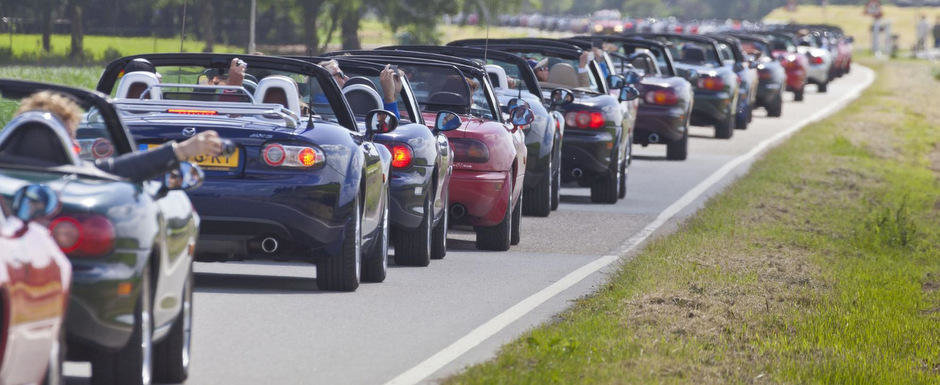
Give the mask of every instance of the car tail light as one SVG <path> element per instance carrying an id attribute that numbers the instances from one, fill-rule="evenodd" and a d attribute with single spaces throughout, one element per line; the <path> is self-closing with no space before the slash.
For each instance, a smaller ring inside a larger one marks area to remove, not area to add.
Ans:
<path id="1" fill-rule="evenodd" d="M 284 145 L 276 143 L 272 143 L 265 146 L 262 150 L 262 158 L 267 165 L 273 167 L 306 168 L 317 167 L 325 163 L 325 156 L 321 150 L 316 147 Z"/>
<path id="2" fill-rule="evenodd" d="M 567 126 L 580 129 L 598 129 L 604 127 L 604 118 L 602 113 L 597 111 L 572 111 L 565 114 L 565 121 Z"/>
<path id="3" fill-rule="evenodd" d="M 646 93 L 644 98 L 645 102 L 649 104 L 662 105 L 674 105 L 678 103 L 678 99 L 676 94 L 671 90 L 651 90 Z"/>
<path id="4" fill-rule="evenodd" d="M 52 236 L 63 252 L 73 257 L 99 257 L 107 255 L 113 251 L 116 237 L 114 227 L 108 219 L 99 215 L 89 215 L 85 216 L 60 216 L 51 221 L 49 226 Z"/>
<path id="5" fill-rule="evenodd" d="M 449 140 L 454 152 L 454 162 L 486 163 L 489 159 L 489 154 L 487 146 L 482 142 L 473 139 L 457 138 L 453 138 Z"/>
<path id="6" fill-rule="evenodd" d="M 684 29 L 683 26 L 675 26 L 674 28 L 674 32 L 682 34 Z"/>
<path id="7" fill-rule="evenodd" d="M 408 145 L 397 143 L 389 143 L 385 145 L 391 153 L 391 166 L 395 168 L 407 168 L 412 164 L 413 158 L 413 151 Z"/>
<path id="8" fill-rule="evenodd" d="M 813 57 L 810 57 L 812 63 L 816 65 L 823 64 L 823 58 L 821 57 L 811 56 Z"/>
<path id="9" fill-rule="evenodd" d="M 698 81 L 698 87 L 702 89 L 714 91 L 722 91 L 725 87 L 724 81 L 720 77 L 702 76 Z"/>
<path id="10" fill-rule="evenodd" d="M 759 70 L 758 73 L 759 78 L 764 80 L 771 79 L 772 77 L 772 73 L 768 70 Z"/>
<path id="11" fill-rule="evenodd" d="M 169 113 L 179 114 L 194 115 L 209 116 L 218 114 L 218 112 L 214 110 L 209 110 L 187 109 L 167 109 L 166 112 Z"/>

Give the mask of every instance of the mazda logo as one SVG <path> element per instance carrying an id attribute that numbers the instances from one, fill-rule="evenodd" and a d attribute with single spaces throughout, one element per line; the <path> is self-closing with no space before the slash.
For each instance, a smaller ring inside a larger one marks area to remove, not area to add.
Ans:
<path id="1" fill-rule="evenodd" d="M 187 137 L 191 137 L 195 135 L 196 133 L 196 128 L 194 127 L 187 127 L 182 130 L 182 135 L 186 136 Z"/>

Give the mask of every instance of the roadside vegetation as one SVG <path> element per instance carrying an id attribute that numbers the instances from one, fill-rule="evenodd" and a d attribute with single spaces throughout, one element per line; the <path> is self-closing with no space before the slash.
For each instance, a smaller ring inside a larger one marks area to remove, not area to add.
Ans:
<path id="1" fill-rule="evenodd" d="M 497 357 L 444 381 L 449 384 L 642 383 L 684 384 L 775 383 L 828 384 L 923 384 L 940 382 L 940 193 L 940 99 L 927 62 L 863 60 L 880 75 L 873 86 L 848 108 L 823 121 L 809 126 L 756 162 L 749 174 L 718 195 L 674 233 L 652 241 L 634 259 L 624 263 L 599 292 L 576 302 L 570 310 L 503 347 Z"/>
<path id="2" fill-rule="evenodd" d="M 70 57 L 70 35 L 51 35 L 51 52 L 43 52 L 40 34 L 5 34 L 0 36 L 0 63 L 23 63 L 73 65 L 77 62 Z M 108 62 L 123 56 L 145 53 L 166 52 L 180 52 L 180 40 L 171 38 L 109 36 L 87 35 L 84 39 L 84 53 L 81 60 L 87 63 L 97 63 Z M 185 40 L 183 46 L 183 52 L 201 52 L 205 46 L 205 42 L 193 40 Z M 214 45 L 214 52 L 244 52 L 244 48 L 222 45 Z"/>
<path id="3" fill-rule="evenodd" d="M 772 22 L 783 23 L 792 21 L 807 24 L 830 24 L 840 26 L 847 35 L 853 36 L 856 40 L 855 49 L 869 49 L 871 45 L 871 34 L 870 30 L 873 19 L 869 16 L 863 14 L 863 1 L 862 4 L 848 5 L 831 5 L 827 6 L 807 5 L 800 4 L 795 12 L 789 12 L 783 7 L 774 10 L 763 18 L 765 22 Z M 926 14 L 931 23 L 938 14 L 937 7 L 899 7 L 892 5 L 883 5 L 884 19 L 892 21 L 892 34 L 899 35 L 900 50 L 909 50 L 916 41 L 914 28 L 920 14 Z"/>

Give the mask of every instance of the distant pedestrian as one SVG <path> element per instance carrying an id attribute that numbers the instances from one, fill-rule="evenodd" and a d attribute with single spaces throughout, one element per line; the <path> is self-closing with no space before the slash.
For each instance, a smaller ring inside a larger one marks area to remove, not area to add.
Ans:
<path id="1" fill-rule="evenodd" d="M 935 20 L 935 22 L 933 28 L 934 48 L 940 48 L 940 15 L 938 15 Z"/>
<path id="2" fill-rule="evenodd" d="M 921 52 L 927 49 L 927 45 L 928 34 L 930 31 L 930 25 L 925 14 L 920 14 L 919 20 L 916 24 L 916 39 L 915 52 Z"/>

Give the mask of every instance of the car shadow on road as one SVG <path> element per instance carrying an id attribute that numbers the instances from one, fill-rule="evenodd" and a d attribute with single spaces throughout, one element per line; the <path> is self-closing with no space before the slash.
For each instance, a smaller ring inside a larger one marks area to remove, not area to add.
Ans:
<path id="1" fill-rule="evenodd" d="M 689 137 L 692 138 L 714 139 L 716 139 L 717 138 L 713 135 L 709 135 L 693 134 L 689 134 Z"/>
<path id="2" fill-rule="evenodd" d="M 569 195 L 561 194 L 559 198 L 560 202 L 564 203 L 577 204 L 592 204 L 590 196 L 576 195 Z"/>
<path id="3" fill-rule="evenodd" d="M 289 277 L 274 275 L 231 274 L 198 272 L 194 274 L 195 284 L 195 292 L 200 293 L 248 293 L 257 294 L 280 293 L 331 293 L 318 289 L 315 278 L 297 277 Z"/>
<path id="4" fill-rule="evenodd" d="M 635 160 L 640 160 L 661 161 L 666 161 L 668 160 L 666 156 L 665 155 L 661 156 L 639 155 L 634 155 L 631 157 Z"/>
<path id="5" fill-rule="evenodd" d="M 466 240 L 462 239 L 458 239 L 448 238 L 447 243 L 447 249 L 457 251 L 482 251 L 477 249 L 475 241 Z"/>

